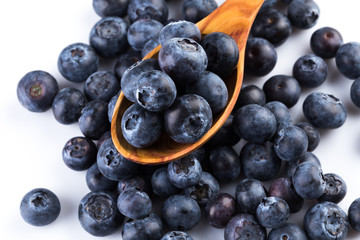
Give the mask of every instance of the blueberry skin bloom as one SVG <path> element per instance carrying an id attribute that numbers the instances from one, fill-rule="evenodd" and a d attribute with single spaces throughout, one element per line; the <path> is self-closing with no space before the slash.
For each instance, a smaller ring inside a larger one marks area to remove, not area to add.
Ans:
<path id="1" fill-rule="evenodd" d="M 186 93 L 191 94 L 196 94 L 204 98 L 209 104 L 211 108 L 213 116 L 214 115 L 222 111 L 225 107 L 227 103 L 228 99 L 228 91 L 226 85 L 222 79 L 216 74 L 211 72 L 205 71 L 196 81 L 188 84 L 185 88 Z"/>
<path id="2" fill-rule="evenodd" d="M 237 65 L 239 58 L 239 50 L 236 41 L 230 36 L 224 33 L 220 32 L 213 32 L 203 37 L 200 43 L 204 49 L 208 57 L 208 70 L 215 73 L 220 76 L 225 77 L 223 76 L 228 76 Z"/>
<path id="3" fill-rule="evenodd" d="M 284 224 L 286 225 L 276 229 L 271 229 L 268 236 L 268 240 L 279 240 L 283 239 L 292 240 L 306 240 L 308 239 L 306 234 L 303 229 L 299 226 L 295 224 L 288 222 Z"/>
<path id="4" fill-rule="evenodd" d="M 127 12 L 130 22 L 134 22 L 140 19 L 152 19 L 156 20 L 160 22 L 165 22 L 168 18 L 168 14 L 169 10 L 167 5 L 165 1 L 163 0 L 130 0 L 129 3 L 128 7 Z"/>
<path id="5" fill-rule="evenodd" d="M 344 124 L 347 117 L 347 112 L 345 107 L 343 103 L 338 99 L 332 95 L 320 92 L 314 92 L 307 96 L 303 103 L 303 111 L 304 115 L 309 122 L 313 125 L 318 128 L 329 129 L 333 129 L 341 127 Z"/>
<path id="6" fill-rule="evenodd" d="M 127 34 L 127 38 L 130 45 L 133 49 L 137 51 L 141 51 L 149 40 L 157 40 L 159 36 L 161 29 L 164 27 L 163 24 L 156 20 L 152 19 L 139 19 L 131 24 L 128 30 Z"/>
<path id="7" fill-rule="evenodd" d="M 199 183 L 200 179 L 202 175 L 202 168 L 199 161 L 193 156 L 185 156 L 184 158 L 178 159 L 169 163 L 168 165 L 167 172 L 168 177 L 170 181 L 175 187 L 180 188 L 185 188 L 193 186 Z"/>
<path id="8" fill-rule="evenodd" d="M 61 74 L 68 80 L 72 82 L 83 82 L 93 73 L 98 70 L 99 64 L 99 58 L 97 54 L 94 49 L 90 46 L 86 44 L 82 43 L 75 43 L 71 44 L 62 50 L 58 58 L 58 69 Z"/>
<path id="9" fill-rule="evenodd" d="M 128 45 L 127 35 L 128 27 L 127 23 L 120 17 L 105 17 L 96 22 L 92 28 L 90 32 L 89 40 L 90 44 L 101 57 L 106 58 L 111 58 L 115 57 L 119 55 L 127 49 Z"/>
<path id="10" fill-rule="evenodd" d="M 159 51 L 158 59 L 161 70 L 168 74 L 175 82 L 180 84 L 192 82 L 197 80 L 203 74 L 207 67 L 208 63 L 208 59 L 206 53 L 200 44 L 191 39 L 187 38 L 172 38 L 163 45 Z"/>
<path id="11" fill-rule="evenodd" d="M 256 179 L 252 179 L 246 178 L 242 180 L 236 185 L 235 196 L 235 198 L 237 202 L 239 207 L 239 211 L 243 213 L 255 214 L 255 213 L 257 207 L 261 202 L 263 198 L 267 196 L 267 193 L 265 188 L 262 182 Z"/>
<path id="12" fill-rule="evenodd" d="M 325 189 L 323 195 L 317 199 L 320 202 L 328 201 L 330 202 L 339 203 L 345 196 L 347 192 L 347 186 L 345 181 L 338 175 L 334 173 L 326 173 L 328 174 L 324 174 L 325 183 L 326 183 Z"/>
<path id="13" fill-rule="evenodd" d="M 137 103 L 148 111 L 157 112 L 163 111 L 169 108 L 173 103 L 177 95 L 177 91 L 176 86 L 173 80 L 165 73 L 161 71 L 157 70 L 153 70 L 142 73 L 138 78 L 137 88 L 135 92 Z"/>
<path id="14" fill-rule="evenodd" d="M 168 24 L 164 26 L 159 35 L 159 43 L 162 45 L 167 41 L 174 37 L 183 38 L 190 38 L 197 42 L 200 42 L 201 38 L 201 34 L 200 30 L 195 23 L 183 20 L 179 20 L 177 21 L 168 23 Z"/>
<path id="15" fill-rule="evenodd" d="M 93 0 L 92 5 L 94 10 L 100 17 L 113 16 L 123 17 L 127 12 L 127 8 L 128 6 L 129 0 Z"/>
<path id="16" fill-rule="evenodd" d="M 193 239 L 188 233 L 180 231 L 169 231 L 171 232 L 167 232 L 165 235 L 164 234 L 160 240 L 193 240 Z"/>
<path id="17" fill-rule="evenodd" d="M 117 231 L 121 226 L 124 220 L 124 217 L 119 211 L 116 204 L 116 195 L 111 192 L 102 191 L 98 192 L 91 192 L 85 195 L 81 200 L 78 209 L 78 218 L 83 229 L 92 235 L 101 237 L 110 235 Z"/>
<path id="18" fill-rule="evenodd" d="M 314 26 L 317 22 L 319 17 L 320 11 L 319 7 L 314 0 L 293 0 L 288 6 L 288 8 L 287 15 L 292 25 L 297 28 L 302 29 L 308 29 Z"/>
<path id="19" fill-rule="evenodd" d="M 104 101 L 108 103 L 110 99 L 120 91 L 120 83 L 119 81 L 112 72 L 106 71 L 97 71 L 88 77 L 85 83 L 84 87 L 84 91 L 85 95 L 90 101 L 95 99 L 99 99 Z"/>
<path id="20" fill-rule="evenodd" d="M 241 213 L 232 218 L 228 223 L 225 228 L 224 233 L 224 239 L 227 240 L 250 239 L 253 240 L 265 240 L 266 238 L 266 229 L 262 226 L 259 223 L 253 215 L 249 214 Z"/>
<path id="21" fill-rule="evenodd" d="M 356 231 L 360 232 L 360 198 L 357 198 L 351 203 L 348 209 L 348 220 L 351 227 Z"/>
<path id="22" fill-rule="evenodd" d="M 326 79 L 328 74 L 328 67 L 326 63 L 322 58 L 312 54 L 308 54 L 310 55 L 305 55 L 301 57 L 297 60 L 293 66 L 293 76 L 297 79 L 301 86 L 308 87 L 317 87 L 321 85 Z"/>
<path id="23" fill-rule="evenodd" d="M 197 202 L 193 199 L 184 195 L 173 195 L 166 199 L 163 204 L 162 209 L 162 218 L 164 221 L 171 229 L 183 231 L 189 230 L 196 226 L 200 222 L 201 218 L 201 210 Z"/>
<path id="24" fill-rule="evenodd" d="M 288 205 L 285 200 L 282 199 L 277 197 L 265 197 L 259 205 L 256 210 L 256 217 L 259 222 L 263 227 L 270 228 L 279 228 L 283 226 L 286 222 L 288 218 L 290 215 L 290 210 Z"/>
<path id="25" fill-rule="evenodd" d="M 134 188 L 129 188 L 131 189 L 127 189 L 120 194 L 117 200 L 117 206 L 119 210 L 123 215 L 132 219 L 139 219 L 143 218 L 151 213 L 152 209 L 152 203 L 150 198 L 146 192 L 140 191 Z"/>
<path id="26" fill-rule="evenodd" d="M 313 52 L 318 56 L 323 58 L 328 59 L 335 57 L 336 53 L 339 48 L 343 43 L 343 40 L 341 35 L 336 29 L 329 27 L 322 27 L 314 32 L 311 37 L 310 42 L 310 46 Z"/>
<path id="27" fill-rule="evenodd" d="M 32 112 L 44 112 L 51 108 L 53 101 L 59 90 L 58 84 L 56 80 L 53 76 L 48 73 L 44 71 L 39 70 L 29 72 L 22 77 L 18 83 L 17 88 L 17 97 L 22 106 Z"/>
<path id="28" fill-rule="evenodd" d="M 148 111 L 139 105 L 137 104 L 132 104 L 124 113 L 122 117 L 121 123 L 121 127 L 122 133 L 127 142 L 133 146 L 139 148 L 144 148 L 149 146 L 155 142 L 159 138 L 163 131 L 163 118 L 162 113 Z"/>
<path id="29" fill-rule="evenodd" d="M 211 226 L 218 228 L 224 228 L 226 225 L 237 212 L 236 201 L 233 196 L 227 193 L 218 193 L 212 197 L 207 203 L 205 209 L 205 214 L 208 221 Z"/>
<path id="30" fill-rule="evenodd" d="M 303 221 L 303 226 L 305 231 L 310 239 L 334 240 L 332 239 L 341 240 L 346 239 L 347 233 L 348 235 L 349 224 L 346 213 L 336 204 L 331 202 L 324 202 L 317 204 L 308 210 L 305 214 Z"/>
<path id="31" fill-rule="evenodd" d="M 20 212 L 23 219 L 29 224 L 36 226 L 43 226 L 47 225 L 56 220 L 60 213 L 61 207 L 58 197 L 51 191 L 47 189 L 43 188 L 37 188 L 32 190 L 25 194 L 21 201 L 20 208 Z"/>
<path id="32" fill-rule="evenodd" d="M 339 71 L 346 77 L 350 79 L 355 79 L 359 77 L 360 77 L 360 43 L 356 42 L 350 42 L 342 45 L 341 45 L 336 53 L 335 59 L 336 65 Z"/>
<path id="33" fill-rule="evenodd" d="M 356 106 L 360 108 L 360 78 L 358 79 L 357 79 L 352 83 L 350 91 L 350 96 L 352 101 Z"/>
<path id="34" fill-rule="evenodd" d="M 152 213 L 149 215 L 141 219 L 135 220 L 129 220 L 124 224 L 122 232 L 122 239 L 125 240 L 156 240 L 160 239 L 163 233 L 163 225 L 161 220 L 156 214 Z"/>
<path id="35" fill-rule="evenodd" d="M 195 23 L 199 21 L 208 15 L 215 10 L 218 6 L 216 1 L 214 0 L 186 0 L 183 2 L 182 9 L 182 15 L 183 19 L 191 22 Z"/>
<path id="36" fill-rule="evenodd" d="M 274 115 L 271 111 L 266 108 L 256 104 L 250 104 L 242 107 L 235 112 L 233 122 L 233 127 L 238 136 L 249 142 L 261 144 L 268 140 L 275 134 L 276 128 L 276 119 Z"/>
<path id="37" fill-rule="evenodd" d="M 187 94 L 179 97 L 175 100 L 173 104 L 169 109 L 165 111 L 164 116 L 164 121 L 165 129 L 169 136 L 175 141 L 181 143 L 193 143 L 197 141 L 210 129 L 212 122 L 212 114 L 210 106 L 206 100 L 202 97 L 195 94 Z"/>

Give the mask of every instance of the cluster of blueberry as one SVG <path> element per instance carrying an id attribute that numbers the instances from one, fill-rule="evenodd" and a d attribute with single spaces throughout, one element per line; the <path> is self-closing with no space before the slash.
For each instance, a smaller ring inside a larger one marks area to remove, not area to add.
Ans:
<path id="1" fill-rule="evenodd" d="M 178 123 L 183 116 L 178 114 L 195 104 L 197 113 L 190 112 L 188 129 L 196 133 L 210 124 L 211 114 L 221 111 L 221 102 L 226 102 L 223 87 L 219 99 L 215 97 L 222 85 L 222 80 L 236 64 L 237 58 L 233 40 L 221 33 L 210 34 L 202 39 L 194 23 L 218 7 L 216 2 L 209 0 L 185 0 L 183 4 L 183 21 L 169 21 L 166 3 L 162 0 L 133 0 L 127 1 L 93 0 L 94 9 L 102 18 L 90 32 L 90 44 L 76 43 L 67 47 L 59 54 L 58 67 L 63 77 L 73 82 L 84 82 L 84 91 L 69 87 L 60 90 L 55 78 L 45 71 L 34 71 L 25 75 L 18 84 L 17 92 L 20 103 L 30 111 L 42 112 L 52 108 L 56 120 L 63 124 L 78 122 L 84 136 L 71 138 L 64 146 L 62 154 L 65 165 L 76 171 L 86 171 L 86 183 L 91 192 L 83 197 L 79 205 L 78 216 L 82 227 L 93 236 L 108 236 L 122 227 L 122 239 L 162 239 L 193 239 L 185 231 L 192 229 L 199 223 L 203 212 L 210 226 L 224 229 L 225 240 L 246 239 L 345 239 L 350 225 L 360 232 L 360 197 L 352 203 L 347 214 L 337 205 L 346 195 L 346 182 L 335 173 L 323 174 L 320 161 L 312 152 L 318 146 L 320 139 L 318 128 L 338 128 L 346 121 L 346 109 L 339 99 L 327 94 L 316 92 L 309 95 L 303 103 L 303 113 L 308 121 L 292 124 L 289 109 L 299 100 L 301 87 L 311 88 L 321 85 L 327 77 L 326 58 L 335 58 L 337 67 L 344 76 L 355 80 L 350 90 L 352 102 L 360 108 L 360 43 L 343 43 L 340 33 L 332 28 L 321 28 L 312 34 L 311 45 L 314 54 L 301 57 L 294 65 L 293 76 L 277 75 L 267 80 L 262 89 L 254 85 L 243 86 L 233 112 L 219 131 L 202 147 L 185 157 L 161 166 L 145 166 L 129 161 L 119 154 L 113 143 L 108 129 L 120 88 L 129 100 L 136 103 L 125 114 L 122 128 L 128 141 L 138 147 L 149 146 L 157 134 L 162 117 L 156 117 L 159 111 L 165 111 L 165 129 L 180 142 L 195 142 L 199 135 L 186 136 Z M 277 61 L 276 47 L 285 42 L 294 28 L 305 29 L 315 26 L 319 15 L 319 8 L 313 0 L 281 0 L 288 5 L 287 16 L 275 8 L 276 1 L 266 0 L 253 25 L 245 54 L 245 73 L 261 77 L 271 72 Z M 20 211 L 24 220 L 33 225 L 44 226 L 55 220 L 60 212 L 60 201 L 53 192 L 43 188 L 30 191 L 21 201 Z M 320 202 L 307 210 L 303 222 L 303 227 L 287 222 L 289 215 L 301 211 L 305 198 Z M 220 191 L 220 184 L 238 179 L 241 172 L 245 177 L 237 184 L 234 196 Z M 114 72 L 97 71 L 100 58 L 117 58 Z M 158 43 L 163 44 L 158 59 L 139 60 Z M 188 61 L 171 64 L 188 54 L 195 54 L 196 65 L 187 66 Z M 153 210 L 154 201 L 161 202 L 161 218 Z M 219 55 L 218 49 L 231 48 L 231 57 Z M 238 154 L 233 147 L 241 140 L 247 141 Z M 132 134 L 137 124 L 149 130 Z M 286 176 L 277 177 L 283 162 Z M 269 190 L 265 188 L 262 181 L 272 181 Z M 187 93 L 175 99 L 180 92 Z"/>

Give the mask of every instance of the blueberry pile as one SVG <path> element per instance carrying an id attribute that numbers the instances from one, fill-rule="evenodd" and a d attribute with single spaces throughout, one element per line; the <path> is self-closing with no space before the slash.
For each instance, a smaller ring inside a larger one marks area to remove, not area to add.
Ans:
<path id="1" fill-rule="evenodd" d="M 323 173 L 321 162 L 313 152 L 320 143 L 320 129 L 337 129 L 345 123 L 348 111 L 340 99 L 324 92 L 314 91 L 306 96 L 302 106 L 304 121 L 293 123 L 289 109 L 297 104 L 303 89 L 312 90 L 326 82 L 328 71 L 327 59 L 334 59 L 339 73 L 353 81 L 349 94 L 354 105 L 360 108 L 360 42 L 344 43 L 339 31 L 328 26 L 314 31 L 309 42 L 312 54 L 303 55 L 293 64 L 292 75 L 276 75 L 269 77 L 261 88 L 253 84 L 244 85 L 232 113 L 218 132 L 203 146 L 186 156 L 167 164 L 154 166 L 139 165 L 123 157 L 113 144 L 109 130 L 113 110 L 120 91 L 134 104 L 125 112 L 121 125 L 124 136 L 129 143 L 139 148 L 148 147 L 165 131 L 176 141 L 182 143 L 196 142 L 211 126 L 213 114 L 220 113 L 227 101 L 227 91 L 223 81 L 237 64 L 238 50 L 232 39 L 224 33 L 214 33 L 203 37 L 194 23 L 212 12 L 218 6 L 214 0 L 185 0 L 182 4 L 182 19 L 168 19 L 168 6 L 165 0 L 93 0 L 93 8 L 101 18 L 90 31 L 89 44 L 73 43 L 63 49 L 58 57 L 58 69 L 64 78 L 76 84 L 82 83 L 83 89 L 72 87 L 59 88 L 58 82 L 51 74 L 41 70 L 29 72 L 18 82 L 17 95 L 22 106 L 32 112 L 44 112 L 51 109 L 56 121 L 62 124 L 78 124 L 83 136 L 75 136 L 67 141 L 62 148 L 62 158 L 65 165 L 75 171 L 87 171 L 85 180 L 90 192 L 79 201 L 78 218 L 83 230 L 94 236 L 104 237 L 120 231 L 123 240 L 138 239 L 168 240 L 193 239 L 187 231 L 196 228 L 203 216 L 211 227 L 224 229 L 224 240 L 256 239 L 346 239 L 350 227 L 360 232 L 360 198 L 354 200 L 346 213 L 338 204 L 346 196 L 347 186 L 342 177 L 335 173 Z M 294 30 L 308 29 L 315 26 L 320 15 L 319 6 L 312 0 L 266 0 L 253 25 L 245 53 L 245 72 L 247 76 L 260 77 L 269 74 L 277 63 L 276 47 L 284 44 Z M 28 223 L 35 226 L 45 226 L 56 220 L 60 213 L 60 201 L 54 192 L 43 188 L 36 188 L 25 194 L 20 205 L 21 216 Z M 289 216 L 304 209 L 306 200 L 314 201 L 313 206 L 306 210 L 302 226 L 288 222 Z M 141 59 L 157 44 L 162 44 L 158 59 Z M 114 62 L 114 71 L 100 71 L 99 67 L 105 58 Z M 237 183 L 232 193 L 223 192 L 222 187 L 229 183 Z"/>

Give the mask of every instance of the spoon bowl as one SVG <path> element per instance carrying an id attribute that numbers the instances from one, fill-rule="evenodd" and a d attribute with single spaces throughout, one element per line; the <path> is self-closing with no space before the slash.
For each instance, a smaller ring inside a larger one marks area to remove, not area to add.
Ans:
<path id="1" fill-rule="evenodd" d="M 222 32 L 231 36 L 237 43 L 239 50 L 239 60 L 236 68 L 231 75 L 224 80 L 228 90 L 228 101 L 224 110 L 214 116 L 212 126 L 208 132 L 199 140 L 195 143 L 187 144 L 178 143 L 172 140 L 168 135 L 164 134 L 153 144 L 147 148 L 136 148 L 129 144 L 122 135 L 121 127 L 121 121 L 123 114 L 133 103 L 125 98 L 124 94 L 121 91 L 115 106 L 111 126 L 111 135 L 115 146 L 121 155 L 130 160 L 142 164 L 163 164 L 177 159 L 183 157 L 201 146 L 215 134 L 219 130 L 231 113 L 234 107 L 240 91 L 242 83 L 244 71 L 244 56 L 247 39 L 253 22 L 264 0 L 227 0 L 209 15 L 196 24 L 204 36 L 213 32 Z M 144 59 L 149 58 L 157 58 L 158 52 L 161 47 L 160 44 L 148 54 Z"/>

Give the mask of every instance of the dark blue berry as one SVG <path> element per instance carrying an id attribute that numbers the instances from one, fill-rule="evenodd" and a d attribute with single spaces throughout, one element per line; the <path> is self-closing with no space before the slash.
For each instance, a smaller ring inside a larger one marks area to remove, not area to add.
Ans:
<path id="1" fill-rule="evenodd" d="M 355 231 L 360 232 L 360 198 L 358 198 L 354 200 L 353 201 L 350 205 L 348 209 L 348 220 L 350 225 Z"/>
<path id="2" fill-rule="evenodd" d="M 328 67 L 326 63 L 322 58 L 312 54 L 308 54 L 303 56 L 298 59 L 293 66 L 292 72 L 294 76 L 301 86 L 308 87 L 310 88 L 319 86 L 326 80 L 328 72 Z"/>
<path id="3" fill-rule="evenodd" d="M 206 148 L 210 149 L 216 146 L 221 145 L 233 146 L 239 142 L 240 138 L 233 130 L 232 123 L 233 125 L 233 115 L 229 115 L 229 116 L 225 122 L 221 127 L 215 134 L 206 144 Z"/>
<path id="4" fill-rule="evenodd" d="M 171 231 L 169 232 L 168 232 L 164 235 L 163 236 L 160 240 L 193 240 L 193 239 L 188 233 L 181 231 Z"/>
<path id="5" fill-rule="evenodd" d="M 117 192 L 120 194 L 124 191 L 128 189 L 133 188 L 142 192 L 146 192 L 149 196 L 151 196 L 152 192 L 151 184 L 149 180 L 141 175 L 137 175 L 127 178 L 123 178 L 118 181 L 117 188 Z"/>
<path id="6" fill-rule="evenodd" d="M 160 22 L 165 22 L 168 18 L 168 14 L 169 10 L 167 5 L 165 1 L 163 0 L 130 0 L 129 3 L 127 11 L 128 16 L 130 21 L 134 22 L 140 19 L 152 19 L 156 20 Z"/>
<path id="7" fill-rule="evenodd" d="M 120 88 L 120 83 L 119 81 L 113 73 L 108 71 L 97 71 L 88 77 L 85 83 L 84 87 L 84 91 L 85 95 L 90 101 L 95 99 L 99 99 L 105 101 L 105 102 L 109 102 L 111 98 L 119 92 Z"/>
<path id="8" fill-rule="evenodd" d="M 142 50 L 141 51 L 141 57 L 143 58 L 155 48 L 159 45 L 159 41 L 155 39 L 151 39 L 147 41 L 144 46 Z"/>
<path id="9" fill-rule="evenodd" d="M 119 80 L 121 80 L 122 76 L 126 70 L 132 66 L 134 64 L 142 59 L 141 52 L 137 51 L 131 51 L 133 50 L 122 53 L 115 61 L 114 69 L 114 73 Z"/>
<path id="10" fill-rule="evenodd" d="M 312 125 L 308 122 L 299 122 L 294 125 L 302 129 L 306 134 L 308 138 L 308 147 L 307 151 L 311 152 L 316 149 L 320 142 L 320 134 L 319 130 Z"/>
<path id="11" fill-rule="evenodd" d="M 134 188 L 129 188 L 120 193 L 120 194 L 117 200 L 117 205 L 119 210 L 123 215 L 132 219 L 139 219 L 143 218 L 151 213 L 152 209 L 152 204 L 151 200 L 149 196 L 146 192 L 140 191 Z"/>
<path id="12" fill-rule="evenodd" d="M 311 162 L 318 166 L 320 168 L 321 168 L 321 164 L 320 161 L 316 155 L 311 152 L 306 152 L 303 156 L 295 161 L 286 161 L 285 164 L 285 168 L 286 176 L 291 179 L 294 172 L 298 165 L 304 162 Z"/>
<path id="13" fill-rule="evenodd" d="M 341 35 L 336 29 L 329 27 L 322 27 L 314 32 L 311 37 L 310 41 L 310 45 L 312 50 L 317 56 L 328 59 L 331 58 L 335 57 L 336 53 L 339 48 L 343 43 L 343 40 Z"/>
<path id="14" fill-rule="evenodd" d="M 107 131 L 98 139 L 96 144 L 98 149 L 101 147 L 101 146 L 106 140 L 111 138 L 111 131 L 109 131 L 111 130 Z"/>
<path id="15" fill-rule="evenodd" d="M 121 91 L 120 90 L 117 94 L 112 97 L 108 103 L 108 119 L 111 124 L 112 120 L 112 119 L 115 107 Z"/>
<path id="16" fill-rule="evenodd" d="M 171 22 L 164 26 L 159 35 L 159 43 L 162 45 L 167 41 L 174 37 L 183 38 L 190 38 L 197 42 L 201 41 L 201 33 L 199 29 L 196 25 L 195 23 L 183 20 L 179 20 L 177 21 Z"/>
<path id="17" fill-rule="evenodd" d="M 355 79 L 359 77 L 360 77 L 360 43 L 358 42 L 350 42 L 344 44 L 340 46 L 336 53 L 335 59 L 338 70 L 346 77 L 350 79 Z"/>
<path id="18" fill-rule="evenodd" d="M 324 176 L 325 182 L 326 184 L 324 192 L 317 200 L 320 202 L 328 201 L 336 203 L 339 203 L 345 196 L 347 192 L 347 186 L 345 181 L 338 175 L 334 173 L 325 173 Z"/>
<path id="19" fill-rule="evenodd" d="M 307 240 L 308 238 L 306 234 L 302 228 L 296 224 L 288 222 L 284 224 L 286 225 L 276 229 L 271 229 L 268 236 L 268 240 Z"/>
<path id="20" fill-rule="evenodd" d="M 228 223 L 225 228 L 224 235 L 224 239 L 227 240 L 252 239 L 250 240 L 265 240 L 266 238 L 266 229 L 262 226 L 261 226 L 253 215 L 244 213 L 241 213 L 232 218 Z"/>
<path id="21" fill-rule="evenodd" d="M 91 192 L 106 191 L 111 191 L 115 189 L 117 185 L 117 181 L 114 181 L 109 179 L 102 174 L 99 170 L 96 161 L 88 170 L 86 174 L 86 183 Z"/>
<path id="22" fill-rule="evenodd" d="M 266 102 L 265 107 L 268 109 L 273 113 L 276 119 L 276 132 L 277 132 L 291 124 L 291 119 L 290 112 L 286 105 L 281 102 L 277 101 L 271 101 L 267 103 Z"/>
<path id="23" fill-rule="evenodd" d="M 205 210 L 205 215 L 208 222 L 211 226 L 218 228 L 224 228 L 229 221 L 236 215 L 237 211 L 236 201 L 233 196 L 227 193 L 218 193 L 211 198 L 210 198 L 206 205 Z"/>
<path id="24" fill-rule="evenodd" d="M 265 188 L 262 182 L 256 179 L 250 179 L 246 178 L 242 180 L 236 185 L 235 197 L 239 207 L 239 211 L 243 213 L 255 214 L 256 209 L 257 207 L 261 202 L 263 198 L 267 196 L 267 193 Z"/>
<path id="25" fill-rule="evenodd" d="M 259 223 L 263 226 L 267 228 L 280 228 L 280 227 L 284 226 L 290 215 L 290 210 L 288 205 L 286 201 L 278 197 L 265 197 L 261 202 L 257 208 L 256 211 L 256 217 Z"/>
<path id="26" fill-rule="evenodd" d="M 127 14 L 127 9 L 129 1 L 130 0 L 93 0 L 92 4 L 93 6 L 94 11 L 101 17 L 110 16 L 115 16 L 122 17 Z"/>
<path id="27" fill-rule="evenodd" d="M 133 49 L 137 51 L 141 51 L 149 40 L 158 40 L 159 34 L 162 28 L 163 28 L 163 24 L 156 20 L 152 19 L 139 19 L 131 24 L 128 30 L 127 34 L 127 38 L 130 45 Z"/>
<path id="28" fill-rule="evenodd" d="M 160 239 L 163 233 L 163 225 L 161 220 L 156 214 L 152 213 L 150 215 L 141 219 L 135 220 L 128 220 L 124 225 L 122 231 L 122 239 L 125 240 L 156 240 Z"/>
<path id="29" fill-rule="evenodd" d="M 168 177 L 170 181 L 175 187 L 180 188 L 187 188 L 195 185 L 198 184 L 202 175 L 202 169 L 199 161 L 193 156 L 186 156 L 184 157 L 176 160 L 169 163 L 168 166 L 167 171 Z"/>
<path id="30" fill-rule="evenodd" d="M 215 10 L 218 6 L 216 1 L 214 0 L 186 0 L 183 2 L 182 9 L 182 15 L 183 19 L 191 22 L 195 23 L 199 21 L 208 15 Z"/>
<path id="31" fill-rule="evenodd" d="M 151 178 L 151 184 L 153 192 L 159 197 L 162 198 L 167 198 L 173 195 L 180 193 L 180 189 L 174 186 L 170 181 L 167 174 L 167 167 L 164 166 L 156 170 L 153 174 Z"/>
<path id="32" fill-rule="evenodd" d="M 252 84 L 250 84 L 243 87 L 242 88 L 240 92 L 234 108 L 233 111 L 234 112 L 243 106 L 250 104 L 257 104 L 263 107 L 266 103 L 266 98 L 265 94 L 263 90 L 257 86 Z"/>
<path id="33" fill-rule="evenodd" d="M 357 79 L 352 83 L 350 91 L 350 96 L 352 101 L 356 106 L 360 108 L 360 78 Z"/>
<path id="34" fill-rule="evenodd" d="M 319 18 L 320 11 L 319 7 L 314 0 L 292 0 L 288 7 L 287 15 L 292 25 L 293 26 L 300 29 L 307 29 L 313 27 L 317 22 Z"/>

